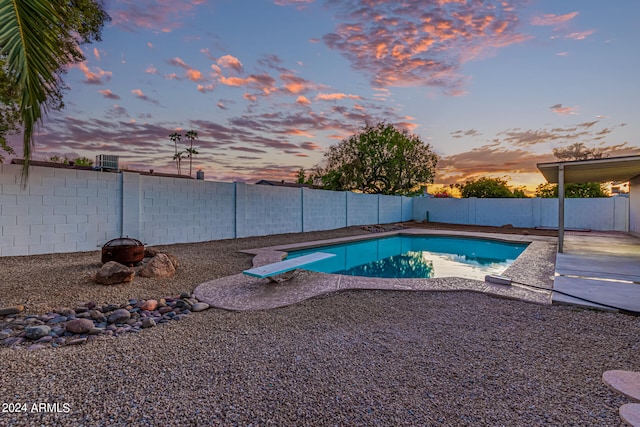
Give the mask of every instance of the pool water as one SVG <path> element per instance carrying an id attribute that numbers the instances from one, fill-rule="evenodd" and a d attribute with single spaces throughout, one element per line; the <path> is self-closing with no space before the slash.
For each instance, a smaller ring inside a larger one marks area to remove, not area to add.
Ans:
<path id="1" fill-rule="evenodd" d="M 331 253 L 337 256 L 303 267 L 307 270 L 318 272 L 357 276 L 388 278 L 420 278 L 459 277 L 483 280 L 486 274 L 501 274 L 526 248 L 528 244 L 504 242 L 486 239 L 438 236 L 397 236 L 326 246 L 288 252 L 287 259 L 317 252 Z"/>

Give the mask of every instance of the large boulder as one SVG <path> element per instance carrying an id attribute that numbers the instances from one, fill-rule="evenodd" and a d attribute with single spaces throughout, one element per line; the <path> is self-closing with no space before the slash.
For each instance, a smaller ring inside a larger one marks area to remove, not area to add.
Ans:
<path id="1" fill-rule="evenodd" d="M 144 257 L 147 258 L 152 258 L 156 256 L 157 254 L 161 253 L 160 250 L 157 249 L 153 247 L 145 247 L 144 253 Z"/>
<path id="2" fill-rule="evenodd" d="M 154 278 L 165 278 L 172 277 L 175 273 L 176 270 L 170 258 L 165 254 L 160 253 L 152 258 L 144 267 L 140 270 L 139 275 L 143 277 Z"/>
<path id="3" fill-rule="evenodd" d="M 135 274 L 135 270 L 114 261 L 109 261 L 100 268 L 96 274 L 95 278 L 96 282 L 105 285 L 110 285 L 127 282 L 131 282 L 134 278 Z"/>
<path id="4" fill-rule="evenodd" d="M 179 268 L 180 264 L 180 262 L 178 258 L 174 255 L 170 253 L 164 253 L 170 260 L 176 270 Z"/>

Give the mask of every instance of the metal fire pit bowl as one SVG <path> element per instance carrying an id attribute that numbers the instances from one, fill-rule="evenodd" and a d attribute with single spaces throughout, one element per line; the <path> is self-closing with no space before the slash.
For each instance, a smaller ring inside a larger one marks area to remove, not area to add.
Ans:
<path id="1" fill-rule="evenodd" d="M 108 241 L 102 248 L 102 255 L 101 259 L 102 263 L 113 261 L 129 266 L 132 266 L 142 261 L 144 257 L 144 244 L 137 239 L 126 237 L 121 237 Z"/>

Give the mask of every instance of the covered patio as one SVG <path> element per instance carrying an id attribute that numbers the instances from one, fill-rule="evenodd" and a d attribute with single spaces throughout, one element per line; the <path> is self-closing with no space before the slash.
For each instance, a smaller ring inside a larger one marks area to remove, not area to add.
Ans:
<path id="1" fill-rule="evenodd" d="M 621 157 L 578 161 L 543 163 L 537 164 L 538 168 L 549 183 L 557 183 L 559 196 L 558 217 L 558 248 L 554 284 L 553 303 L 570 304 L 609 310 L 619 310 L 640 313 L 640 156 Z M 611 232 L 569 232 L 565 234 L 564 211 L 564 196 L 565 184 L 572 183 L 601 182 L 607 181 L 629 181 L 629 233 Z"/>

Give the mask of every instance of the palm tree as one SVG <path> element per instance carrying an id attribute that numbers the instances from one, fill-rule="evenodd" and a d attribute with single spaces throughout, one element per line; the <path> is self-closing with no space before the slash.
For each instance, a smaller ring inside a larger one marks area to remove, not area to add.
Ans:
<path id="1" fill-rule="evenodd" d="M 189 161 L 189 176 L 192 176 L 192 156 L 199 153 L 194 149 L 193 148 L 193 141 L 198 138 L 198 133 L 192 130 L 186 132 L 185 137 L 190 140 L 190 148 L 185 151 L 188 153 Z"/>
<path id="2" fill-rule="evenodd" d="M 33 146 L 33 135 L 35 126 L 40 123 L 48 108 L 47 103 L 61 99 L 64 85 L 60 77 L 66 64 L 83 61 L 84 57 L 78 46 L 76 34 L 80 34 L 80 43 L 89 42 L 93 39 L 100 40 L 100 30 L 104 22 L 110 19 L 99 4 L 92 0 L 72 7 L 67 1 L 49 0 L 0 0 L 0 56 L 6 58 L 7 73 L 10 77 L 18 95 L 16 100 L 19 117 L 23 127 L 23 151 L 24 163 L 22 171 L 23 183 L 28 176 L 29 163 Z"/>
<path id="3" fill-rule="evenodd" d="M 179 133 L 175 132 L 171 134 L 170 133 L 169 137 L 172 142 L 174 142 L 175 149 L 175 153 L 173 159 L 173 160 L 177 162 L 178 175 L 179 173 L 180 175 L 180 162 L 181 158 L 182 157 L 178 156 L 177 143 L 180 142 L 182 135 Z"/>
<path id="4" fill-rule="evenodd" d="M 179 151 L 181 152 L 176 152 L 174 156 L 173 155 L 173 160 L 176 161 L 178 174 L 181 175 L 181 162 L 184 157 L 184 151 Z"/>
<path id="5" fill-rule="evenodd" d="M 58 3 L 44 0 L 0 0 L 0 52 L 7 57 L 7 66 L 14 74 L 14 82 L 19 89 L 18 111 L 24 127 L 23 142 L 24 160 L 23 177 L 27 176 L 33 141 L 34 126 L 41 120 L 46 108 L 47 97 L 61 90 L 61 81 L 56 73 L 63 64 L 69 61 L 68 54 L 57 39 L 64 17 Z"/>

